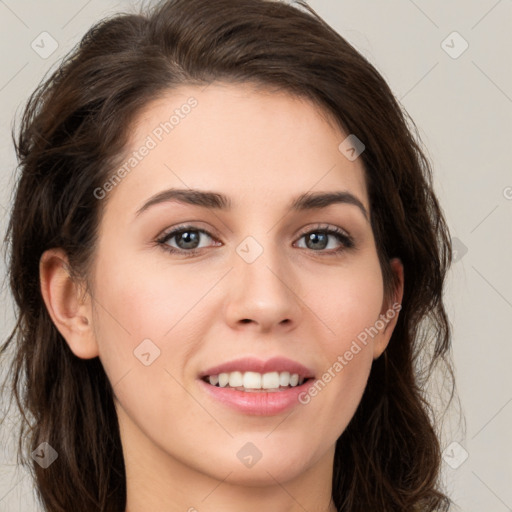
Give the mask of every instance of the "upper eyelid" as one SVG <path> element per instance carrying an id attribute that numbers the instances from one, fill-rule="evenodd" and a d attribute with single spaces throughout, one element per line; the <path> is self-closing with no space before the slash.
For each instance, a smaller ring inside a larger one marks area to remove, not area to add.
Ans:
<path id="1" fill-rule="evenodd" d="M 157 241 L 163 243 L 173 238 L 182 231 L 190 230 L 200 232 L 208 236 L 213 240 L 217 240 L 217 236 L 211 233 L 207 229 L 191 224 L 182 224 L 184 225 L 179 225 L 163 232 L 164 233 L 157 238 Z M 329 233 L 333 236 L 337 234 L 346 236 L 349 240 L 353 241 L 353 237 L 346 229 L 328 224 L 317 224 L 316 226 L 312 226 L 302 229 L 298 235 L 299 239 L 310 232 L 319 231 L 335 231 L 335 233 Z"/>
<path id="2" fill-rule="evenodd" d="M 350 233 L 345 229 L 338 226 L 336 226 L 329 224 L 316 224 L 318 225 L 306 228 L 300 232 L 300 236 L 302 236 L 313 231 L 340 231 L 348 237 L 351 237 Z"/>
<path id="3" fill-rule="evenodd" d="M 179 226 L 171 228 L 162 232 L 162 234 L 157 237 L 157 241 L 160 241 L 172 238 L 177 234 L 183 231 L 187 231 L 187 230 L 200 232 L 208 236 L 213 239 L 217 238 L 209 230 L 191 225 L 182 225 L 184 226 Z"/>

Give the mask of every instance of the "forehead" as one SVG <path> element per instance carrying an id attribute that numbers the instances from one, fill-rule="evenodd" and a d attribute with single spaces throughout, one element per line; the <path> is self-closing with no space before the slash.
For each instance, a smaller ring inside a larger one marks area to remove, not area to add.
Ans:
<path id="1" fill-rule="evenodd" d="M 214 82 L 206 87 L 186 86 L 167 92 L 149 103 L 138 115 L 134 121 L 124 162 L 129 170 L 114 192 L 118 199 L 139 203 L 141 199 L 171 187 L 221 190 L 233 199 L 233 208 L 257 201 L 259 205 L 289 204 L 289 199 L 308 191 L 347 190 L 357 195 L 369 211 L 362 161 L 358 158 L 354 161 L 347 159 L 338 148 L 346 136 L 328 113 L 309 100 L 283 92 L 269 91 L 246 84 L 228 84 Z"/>

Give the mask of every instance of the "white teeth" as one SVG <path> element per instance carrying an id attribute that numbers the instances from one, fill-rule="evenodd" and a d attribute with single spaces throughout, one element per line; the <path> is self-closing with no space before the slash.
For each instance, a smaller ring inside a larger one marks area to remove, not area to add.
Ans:
<path id="1" fill-rule="evenodd" d="M 262 375 L 258 373 L 254 372 L 245 372 L 243 376 L 243 387 L 247 389 L 261 389 L 261 387 Z"/>
<path id="2" fill-rule="evenodd" d="M 222 373 L 218 375 L 219 381 L 219 385 L 220 387 L 224 387 L 228 385 L 229 381 L 229 374 L 225 373 Z"/>
<path id="3" fill-rule="evenodd" d="M 279 373 L 277 372 L 273 372 L 269 373 L 263 374 L 262 379 L 262 388 L 265 389 L 274 389 L 279 387 L 280 386 L 280 382 Z"/>
<path id="4" fill-rule="evenodd" d="M 237 371 L 233 372 L 227 375 L 229 375 L 229 386 L 232 387 L 238 387 L 243 386 L 243 376 L 241 372 Z"/>
<path id="5" fill-rule="evenodd" d="M 279 377 L 281 386 L 289 386 L 290 382 L 290 373 L 288 372 L 281 372 Z"/>
<path id="6" fill-rule="evenodd" d="M 262 389 L 278 391 L 280 388 L 293 387 L 304 384 L 305 378 L 295 374 L 291 374 L 288 372 L 270 372 L 263 374 L 255 372 L 245 372 L 235 371 L 228 373 L 221 373 L 218 375 L 212 375 L 208 377 L 209 383 L 214 386 L 224 387 L 228 386 L 232 388 L 243 390 L 257 390 Z"/>

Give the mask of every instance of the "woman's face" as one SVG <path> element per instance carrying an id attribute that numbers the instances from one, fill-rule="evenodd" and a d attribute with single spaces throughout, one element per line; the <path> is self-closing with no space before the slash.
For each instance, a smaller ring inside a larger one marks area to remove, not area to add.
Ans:
<path id="1" fill-rule="evenodd" d="M 286 482 L 317 467 L 330 474 L 335 443 L 354 414 L 362 396 L 374 358 L 380 355 L 388 342 L 397 314 L 383 299 L 383 281 L 369 218 L 370 208 L 361 159 L 340 144 L 347 136 L 328 123 L 313 104 L 281 93 L 266 93 L 247 86 L 214 83 L 203 90 L 197 87 L 183 87 L 152 103 L 138 118 L 126 160 L 133 165 L 118 173 L 118 181 L 107 184 L 108 196 L 97 190 L 98 201 L 107 201 L 100 228 L 92 275 L 94 338 L 99 356 L 114 389 L 127 469 L 138 467 L 162 475 L 201 473 L 219 480 L 256 484 Z M 209 385 L 207 374 L 240 389 Z M 340 201 L 312 199 L 318 194 L 339 194 Z M 384 329 L 381 315 L 393 318 Z"/>

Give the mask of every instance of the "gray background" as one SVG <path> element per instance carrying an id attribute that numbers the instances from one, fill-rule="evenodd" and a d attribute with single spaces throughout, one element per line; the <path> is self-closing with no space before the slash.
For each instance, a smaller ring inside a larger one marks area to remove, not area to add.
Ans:
<path id="1" fill-rule="evenodd" d="M 436 190 L 444 209 L 457 252 L 457 259 L 448 276 L 446 302 L 453 329 L 453 357 L 466 428 L 459 427 L 459 411 L 451 411 L 442 442 L 444 451 L 443 476 L 448 492 L 458 505 L 453 509 L 468 512 L 512 512 L 512 371 L 512 346 L 510 332 L 512 316 L 511 238 L 512 202 L 511 144 L 512 88 L 511 56 L 512 0 L 452 1 L 400 0 L 376 1 L 310 0 L 309 4 L 377 67 L 416 123 L 434 166 Z M 10 136 L 12 121 L 42 77 L 81 37 L 93 22 L 118 10 L 132 9 L 136 3 L 127 1 L 71 0 L 30 1 L 0 0 L 0 41 L 2 48 L 2 65 L 0 69 L 0 151 L 2 166 L 0 173 L 0 226 L 3 235 L 12 191 L 15 160 Z M 36 511 L 31 482 L 22 471 L 16 471 L 15 448 L 7 422 L 1 432 L 0 469 L 0 511 Z M 0 335 L 4 340 L 13 323 L 12 303 L 4 284 L 1 291 Z M 41 32 L 48 32 L 59 46 L 50 56 L 43 55 L 52 49 L 50 39 Z M 4 277 L 5 267 L 2 261 L 1 272 Z"/>

